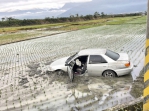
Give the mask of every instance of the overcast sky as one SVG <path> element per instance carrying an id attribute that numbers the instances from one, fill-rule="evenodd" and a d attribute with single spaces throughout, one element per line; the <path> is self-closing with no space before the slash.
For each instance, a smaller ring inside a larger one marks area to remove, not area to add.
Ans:
<path id="1" fill-rule="evenodd" d="M 47 15 L 52 16 L 56 16 L 61 13 L 66 11 L 68 9 L 58 10 L 60 9 L 67 3 L 87 2 L 92 0 L 0 0 L 0 15 L 1 19 L 3 17 L 7 17 L 11 16 L 17 18 L 22 18 L 23 20 L 23 17 L 28 18 L 35 18 L 40 15 L 42 16 L 46 16 Z M 31 14 L 35 16 L 35 17 L 32 17 Z M 41 17 L 38 17 L 36 18 L 39 18 Z M 40 18 L 42 18 L 44 17 L 42 17 Z M 53 10 L 50 10 L 51 9 Z M 44 14 L 45 12 L 45 15 Z"/>
<path id="2" fill-rule="evenodd" d="M 103 1 L 101 0 L 0 0 L 0 18 L 5 17 L 12 17 L 21 19 L 34 18 L 41 18 L 50 17 L 54 16 L 55 17 L 59 15 L 60 14 L 65 12 L 71 8 L 72 8 L 76 5 L 88 2 L 95 1 Z M 110 0 L 111 2 L 120 1 L 126 1 L 124 0 Z M 67 4 L 71 4 L 70 6 L 64 7 Z M 138 1 L 138 0 L 134 0 L 134 2 Z M 141 1 L 147 1 L 145 0 L 139 0 Z M 130 1 L 129 0 L 125 0 L 128 1 Z M 103 0 L 105 1 L 107 0 Z M 93 6 L 92 8 L 94 8 Z M 131 1 L 133 0 L 130 0 Z M 122 3 L 123 5 L 123 2 Z"/>
<path id="3" fill-rule="evenodd" d="M 83 2 L 92 1 L 90 0 L 0 0 L 0 12 L 11 12 L 17 10 L 29 10 L 38 8 L 43 9 L 59 8 L 60 8 L 67 3 L 74 2 Z"/>

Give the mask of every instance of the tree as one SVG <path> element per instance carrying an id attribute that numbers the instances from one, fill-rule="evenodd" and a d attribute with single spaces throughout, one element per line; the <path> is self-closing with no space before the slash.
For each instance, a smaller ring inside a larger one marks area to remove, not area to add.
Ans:
<path id="1" fill-rule="evenodd" d="M 14 19 L 12 17 L 8 17 L 7 20 L 10 21 Z"/>
<path id="2" fill-rule="evenodd" d="M 105 16 L 104 12 L 101 12 L 101 17 L 104 17 Z"/>
<path id="3" fill-rule="evenodd" d="M 88 15 L 84 16 L 85 20 L 92 20 L 94 18 L 93 15 Z"/>
<path id="4" fill-rule="evenodd" d="M 45 19 L 44 20 L 49 22 L 50 21 L 50 17 L 45 17 Z"/>
<path id="5" fill-rule="evenodd" d="M 70 18 L 74 18 L 74 15 L 70 15 Z"/>
<path id="6" fill-rule="evenodd" d="M 144 14 L 147 15 L 147 11 L 145 11 Z"/>
<path id="7" fill-rule="evenodd" d="M 76 14 L 76 17 L 79 17 L 79 14 Z"/>
<path id="8" fill-rule="evenodd" d="M 3 22 L 5 19 L 3 16 L 2 18 L 1 18 Z"/>
<path id="9" fill-rule="evenodd" d="M 85 16 L 82 15 L 79 17 L 83 18 Z"/>
<path id="10" fill-rule="evenodd" d="M 100 16 L 99 12 L 96 11 L 94 14 L 94 18 L 98 18 Z"/>

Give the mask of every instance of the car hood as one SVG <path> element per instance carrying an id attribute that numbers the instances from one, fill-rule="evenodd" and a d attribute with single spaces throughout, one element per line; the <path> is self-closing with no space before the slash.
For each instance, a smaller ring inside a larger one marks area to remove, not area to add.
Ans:
<path id="1" fill-rule="evenodd" d="M 119 53 L 120 57 L 119 57 L 118 61 L 129 61 L 129 58 L 127 53 Z"/>
<path id="2" fill-rule="evenodd" d="M 64 57 L 60 59 L 58 59 L 51 63 L 50 66 L 54 66 L 65 65 L 65 61 L 70 57 L 68 56 L 69 57 Z"/>

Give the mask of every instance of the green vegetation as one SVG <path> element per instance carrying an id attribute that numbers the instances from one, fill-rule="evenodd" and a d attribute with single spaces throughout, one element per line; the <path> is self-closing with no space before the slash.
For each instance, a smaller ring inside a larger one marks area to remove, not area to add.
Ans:
<path id="1" fill-rule="evenodd" d="M 133 24 L 140 24 L 148 22 L 147 21 L 147 20 L 146 16 L 142 16 L 144 17 L 140 17 L 132 21 L 127 22 L 130 24 L 132 23 Z"/>
<path id="2" fill-rule="evenodd" d="M 22 26 L 14 27 L 6 27 L 0 28 L 0 33 L 7 32 L 16 32 L 20 30 L 28 30 L 37 29 L 44 28 L 48 28 L 52 30 L 69 30 L 82 29 L 96 26 L 105 25 L 105 24 L 108 25 L 122 24 L 127 22 L 129 22 L 127 23 L 132 22 L 132 20 L 136 22 L 137 24 L 139 19 L 140 22 L 138 23 L 146 23 L 146 16 L 133 16 L 131 17 L 125 17 L 109 18 L 102 18 L 94 20 L 81 21 L 75 22 L 58 23 L 53 24 L 49 24 L 35 25 Z M 59 28 L 54 28 L 56 27 L 61 27 Z"/>
<path id="3" fill-rule="evenodd" d="M 138 16 L 147 15 L 147 14 L 145 11 L 144 13 L 142 12 L 137 13 L 121 14 L 114 14 L 108 15 L 103 12 L 101 12 L 101 15 L 99 12 L 95 12 L 93 15 L 91 14 L 83 16 L 83 15 L 80 16 L 79 14 L 71 15 L 69 16 L 71 17 L 63 17 L 57 18 L 51 17 L 53 18 L 47 17 L 44 19 L 26 19 L 22 20 L 16 19 L 12 17 L 5 18 L 3 17 L 0 19 L 3 21 L 0 21 L 0 27 L 7 27 L 20 26 L 35 25 L 49 24 L 58 23 L 65 23 L 72 22 L 83 21 L 92 20 L 104 18 L 110 18 L 119 17 L 123 17 Z"/>
<path id="4" fill-rule="evenodd" d="M 142 102 L 132 105 L 129 106 L 121 109 L 117 111 L 142 111 L 143 109 L 143 102 Z"/>
<path id="5" fill-rule="evenodd" d="M 32 37 L 37 36 L 40 34 L 38 33 L 26 33 L 22 32 L 24 33 L 16 33 L 12 34 L 8 33 L 9 34 L 0 35 L 0 44 L 2 44 L 14 42 L 24 40 Z"/>
<path id="6" fill-rule="evenodd" d="M 4 27 L 0 28 L 0 44 L 4 44 L 14 42 L 28 39 L 33 38 L 39 37 L 40 36 L 44 36 L 51 35 L 50 31 L 70 31 L 84 29 L 98 26 L 105 25 L 112 25 L 129 24 L 142 24 L 146 23 L 146 16 L 132 16 L 130 17 L 124 17 L 106 18 L 100 18 L 92 20 L 80 21 L 71 22 L 59 23 L 48 24 L 34 25 L 23 26 L 9 27 Z M 40 31 L 35 30 L 33 29 L 37 29 Z M 57 34 L 57 32 L 54 33 Z M 28 31 L 31 30 L 33 31 Z"/>
<path id="7" fill-rule="evenodd" d="M 107 25 L 117 25 L 127 23 L 127 22 L 132 21 L 136 19 L 141 18 L 143 16 L 139 16 L 133 17 L 135 16 L 131 17 L 120 17 L 110 20 L 112 21 L 107 22 Z"/>
<path id="8" fill-rule="evenodd" d="M 100 23 L 101 25 L 104 21 L 105 22 L 111 19 L 112 18 L 107 18 L 109 19 L 103 19 L 93 20 L 83 21 L 75 22 L 59 23 L 51 24 L 35 25 L 24 26 L 16 27 L 10 27 L 0 28 L 0 33 L 7 32 L 16 32 L 20 30 L 30 30 L 34 29 L 47 28 L 53 30 L 69 30 L 80 29 L 88 27 L 93 27 L 90 25 L 94 25 L 93 26 Z M 56 28 L 54 27 L 58 27 L 58 28 Z M 59 27 L 63 27 L 61 28 L 59 28 Z M 85 26 L 87 27 L 84 27 Z"/>
<path id="9" fill-rule="evenodd" d="M 35 29 L 46 28 L 50 28 L 51 27 L 64 25 L 66 23 L 59 23 L 55 24 L 50 24 L 36 25 L 23 26 L 13 27 L 6 27 L 0 28 L 0 33 L 7 32 L 16 32 L 20 30 L 30 30 Z"/>

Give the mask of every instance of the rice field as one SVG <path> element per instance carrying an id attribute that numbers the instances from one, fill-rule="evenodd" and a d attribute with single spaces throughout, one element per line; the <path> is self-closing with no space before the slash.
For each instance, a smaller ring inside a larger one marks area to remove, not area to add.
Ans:
<path id="1" fill-rule="evenodd" d="M 125 104 L 134 101 L 136 97 L 130 94 L 132 86 L 133 81 L 139 76 L 139 72 L 142 70 L 144 61 L 146 30 L 146 24 L 130 24 L 126 24 L 116 25 L 107 25 L 75 31 L 49 36 L 44 37 L 10 44 L 0 46 L 0 105 L 1 111 L 71 111 L 69 110 L 78 111 L 100 111 L 123 104 Z M 80 76 L 76 76 L 73 83 L 70 83 L 69 79 L 67 74 L 62 75 L 58 75 L 54 73 L 50 74 L 45 73 L 51 61 L 62 57 L 69 56 L 82 49 L 86 49 L 87 48 L 105 48 L 110 49 L 117 52 L 127 52 L 129 56 L 131 61 L 135 66 L 131 74 L 124 76 L 115 78 L 93 77 Z M 138 98 L 142 96 L 138 93 Z"/>

